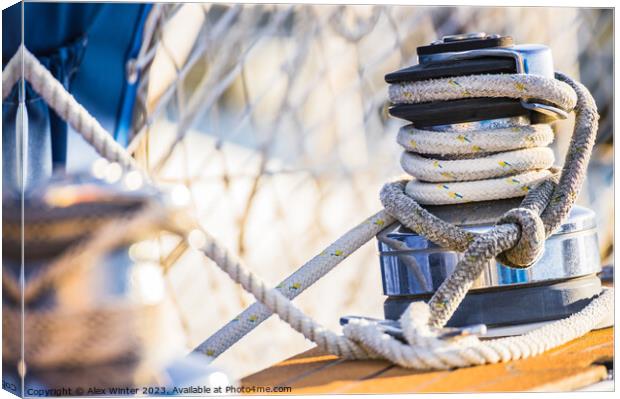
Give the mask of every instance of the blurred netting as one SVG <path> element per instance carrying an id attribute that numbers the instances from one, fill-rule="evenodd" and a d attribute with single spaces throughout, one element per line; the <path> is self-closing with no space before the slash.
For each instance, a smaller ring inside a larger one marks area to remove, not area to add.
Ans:
<path id="1" fill-rule="evenodd" d="M 386 73 L 417 62 L 414 49 L 449 34 L 478 31 L 511 35 L 517 43 L 542 43 L 552 47 L 556 68 L 580 79 L 592 91 L 601 112 L 600 138 L 593 163 L 591 181 L 597 182 L 596 189 L 585 190 L 581 203 L 591 203 L 604 223 L 600 234 L 603 257 L 611 255 L 611 202 L 612 88 L 612 52 L 613 22 L 611 10 L 556 8 L 509 8 L 372 6 L 247 5 L 184 4 L 180 5 L 155 5 L 147 23 L 141 55 L 129 65 L 130 79 L 140 78 L 129 148 L 160 183 L 185 186 L 178 195 L 188 195 L 198 221 L 273 285 L 358 221 L 379 209 L 378 192 L 383 183 L 401 172 L 395 135 L 402 122 L 387 117 L 387 86 L 382 78 Z M 188 349 L 192 348 L 253 301 L 219 272 L 193 253 L 175 256 L 176 266 L 168 272 L 170 292 L 177 304 L 180 320 L 186 331 Z M 298 300 L 300 307 L 329 327 L 336 328 L 339 316 L 349 313 L 382 316 L 381 284 L 375 247 L 369 244 Z M 311 346 L 280 322 L 271 319 L 217 361 L 239 376 Z M 559 124 L 556 147 L 559 157 L 567 144 L 570 122 Z"/>

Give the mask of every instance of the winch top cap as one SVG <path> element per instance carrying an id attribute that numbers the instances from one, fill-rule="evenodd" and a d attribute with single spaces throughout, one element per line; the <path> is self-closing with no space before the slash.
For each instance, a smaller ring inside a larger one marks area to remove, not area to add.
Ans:
<path id="1" fill-rule="evenodd" d="M 456 52 L 498 47 L 508 47 L 514 44 L 512 36 L 501 36 L 497 34 L 488 35 L 482 31 L 476 33 L 469 33 L 445 36 L 440 40 L 434 42 L 429 45 L 417 47 L 417 52 L 418 56 L 444 53 L 449 52 Z"/>
<path id="2" fill-rule="evenodd" d="M 493 54 L 486 55 L 480 54 L 474 57 L 468 57 L 464 59 L 450 56 L 451 53 L 462 53 L 477 50 L 491 50 L 497 48 L 507 48 L 515 46 L 511 36 L 489 35 L 483 32 L 445 36 L 427 46 L 417 47 L 417 55 L 421 63 L 389 73 L 385 76 L 386 82 L 391 84 L 408 81 L 416 81 L 435 78 L 494 73 L 517 73 L 514 57 L 507 54 L 500 56 Z"/>
<path id="3" fill-rule="evenodd" d="M 408 84 L 424 81 L 475 75 L 492 75 L 521 74 L 536 75 L 553 79 L 554 71 L 552 55 L 549 47 L 538 44 L 525 44 L 515 45 L 511 36 L 489 35 L 483 32 L 447 36 L 427 46 L 418 47 L 419 64 L 403 68 L 385 75 L 385 80 L 389 85 Z M 493 98 L 483 96 L 476 98 L 463 98 L 454 100 L 410 103 L 406 101 L 395 104 L 388 109 L 392 116 L 409 121 L 419 127 L 425 127 L 522 116 L 530 116 L 534 123 L 566 118 L 568 110 L 547 106 L 542 100 L 511 98 Z"/>

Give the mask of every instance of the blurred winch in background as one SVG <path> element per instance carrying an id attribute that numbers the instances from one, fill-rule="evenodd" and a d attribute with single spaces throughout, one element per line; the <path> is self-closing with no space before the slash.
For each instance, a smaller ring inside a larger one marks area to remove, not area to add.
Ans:
<path id="1" fill-rule="evenodd" d="M 6 378 L 14 379 L 16 390 L 20 387 L 18 376 L 24 374 L 26 395 L 40 389 L 65 388 L 64 395 L 95 394 L 75 389 L 86 386 L 102 388 L 99 394 L 109 394 L 110 387 L 146 388 L 148 394 L 165 393 L 164 390 L 189 386 L 225 386 L 232 383 L 226 375 L 195 355 L 186 356 L 174 311 L 167 306 L 163 269 L 157 261 L 141 259 L 140 246 L 161 238 L 162 226 L 157 223 L 171 207 L 169 195 L 158 192 L 145 183 L 139 171 L 123 173 L 119 165 L 101 160 L 94 164 L 99 166 L 100 178 L 85 174 L 52 178 L 48 183 L 34 186 L 26 190 L 22 213 L 20 196 L 6 193 L 3 202 L 3 363 Z M 21 363 L 21 313 L 23 303 L 23 359 Z"/>

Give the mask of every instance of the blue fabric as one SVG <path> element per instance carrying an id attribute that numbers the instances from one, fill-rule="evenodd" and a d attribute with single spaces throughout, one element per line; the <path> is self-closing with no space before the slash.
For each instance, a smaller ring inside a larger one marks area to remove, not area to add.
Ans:
<path id="1" fill-rule="evenodd" d="M 67 44 L 46 55 L 38 58 L 63 85 L 67 90 L 71 91 L 71 84 L 74 76 L 78 69 L 83 58 L 87 41 L 85 37 L 81 37 L 72 43 Z M 67 151 L 67 125 L 53 110 L 49 110 L 51 142 L 52 162 L 53 169 L 62 169 L 66 163 Z"/>
<path id="2" fill-rule="evenodd" d="M 126 133 L 132 117 L 131 112 L 122 112 L 124 102 L 132 107 L 135 95 L 126 79 L 126 62 L 138 52 L 142 37 L 142 31 L 146 15 L 151 8 L 151 4 L 105 4 L 95 22 L 88 33 L 88 43 L 80 69 L 77 73 L 73 82 L 72 91 L 77 100 L 110 132 L 114 133 L 117 138 Z"/>
<path id="3" fill-rule="evenodd" d="M 55 52 L 59 48 L 77 40 L 85 34 L 93 23 L 105 4 L 97 3 L 37 3 L 25 2 L 24 7 L 24 39 L 26 45 L 32 53 L 38 56 L 45 56 Z M 3 10 L 3 66 L 16 51 L 21 42 L 21 31 L 13 28 L 21 22 L 21 2 Z"/>
<path id="4" fill-rule="evenodd" d="M 114 135 L 115 139 L 123 146 L 127 146 L 129 140 L 128 136 L 132 121 L 133 113 L 137 90 L 140 78 L 139 72 L 137 78 L 132 84 L 125 78 L 121 98 L 121 103 L 119 109 Z M 142 43 L 142 39 L 145 21 L 153 5 L 148 4 L 143 6 L 139 12 L 138 21 L 136 24 L 136 30 L 133 35 L 128 53 L 124 60 L 134 59 L 138 56 Z"/>
<path id="5" fill-rule="evenodd" d="M 131 122 L 136 86 L 127 83 L 125 67 L 127 60 L 137 54 L 141 43 L 143 26 L 151 4 L 65 3 L 26 3 L 24 5 L 24 37 L 25 45 L 105 128 L 125 143 Z M 26 101 L 29 120 L 29 147 L 33 146 L 30 160 L 37 159 L 43 161 L 51 158 L 51 167 L 38 163 L 29 168 L 48 176 L 51 169 L 63 169 L 67 161 L 67 154 L 80 157 L 80 149 L 67 148 L 67 135 L 71 134 L 65 122 L 43 104 L 32 90 L 27 90 Z M 3 11 L 3 67 L 16 52 L 21 42 L 21 20 L 22 4 L 16 4 Z M 3 118 L 3 156 L 15 160 L 15 126 L 14 119 L 18 102 L 10 100 L 2 109 L 12 117 Z M 17 86 L 11 98 L 16 101 Z"/>

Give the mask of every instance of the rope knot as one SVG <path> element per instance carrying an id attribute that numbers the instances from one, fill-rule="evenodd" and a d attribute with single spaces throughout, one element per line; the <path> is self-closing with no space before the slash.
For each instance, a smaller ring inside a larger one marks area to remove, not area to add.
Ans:
<path id="1" fill-rule="evenodd" d="M 545 235 L 545 229 L 543 221 L 537 213 L 527 208 L 514 208 L 505 213 L 499 220 L 497 224 L 515 223 L 519 228 L 519 239 L 514 247 L 499 254 L 496 258 L 504 265 L 515 268 L 527 268 L 534 264 L 542 255 L 544 251 Z"/>

